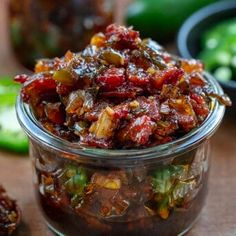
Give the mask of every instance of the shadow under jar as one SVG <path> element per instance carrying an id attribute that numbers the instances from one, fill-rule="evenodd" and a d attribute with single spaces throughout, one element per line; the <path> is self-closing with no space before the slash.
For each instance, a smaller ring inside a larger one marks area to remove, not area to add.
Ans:
<path id="1" fill-rule="evenodd" d="M 9 12 L 10 36 L 13 50 L 17 58 L 21 63 L 29 68 L 33 68 L 36 59 L 41 58 L 52 58 L 56 56 L 63 56 L 67 50 L 78 51 L 82 50 L 90 41 L 90 39 L 95 33 L 104 31 L 106 27 L 114 21 L 114 0 L 39 0 L 10 0 L 9 7 Z"/>
<path id="2" fill-rule="evenodd" d="M 182 235 L 188 231 L 197 219 L 205 201 L 207 190 L 210 151 L 209 144 L 209 139 L 219 126 L 223 117 L 225 108 L 213 99 L 211 104 L 212 110 L 209 116 L 200 127 L 192 131 L 176 141 L 150 148 L 126 150 L 108 150 L 77 147 L 78 145 L 60 139 L 43 130 L 32 114 L 28 106 L 23 103 L 19 97 L 17 104 L 17 112 L 20 123 L 27 133 L 30 139 L 30 155 L 33 162 L 35 172 L 35 188 L 38 202 L 49 227 L 60 235 L 81 235 L 85 236 L 118 235 L 156 235 L 165 236 Z M 219 94 L 223 93 L 217 82 L 208 75 L 207 78 L 215 93 Z"/>

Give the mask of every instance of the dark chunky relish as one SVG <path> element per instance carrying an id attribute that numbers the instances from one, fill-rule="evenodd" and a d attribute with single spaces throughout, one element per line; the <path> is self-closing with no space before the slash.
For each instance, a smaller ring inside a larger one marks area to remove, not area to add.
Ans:
<path id="1" fill-rule="evenodd" d="M 202 63 L 198 61 L 182 59 L 168 53 L 157 43 L 149 39 L 141 40 L 137 31 L 122 26 L 110 25 L 105 32 L 94 35 L 89 45 L 81 52 L 77 53 L 67 52 L 63 58 L 56 58 L 52 60 L 46 59 L 39 60 L 35 67 L 35 72 L 32 76 L 22 75 L 16 76 L 15 80 L 24 84 L 21 93 L 24 102 L 29 103 L 37 119 L 45 129 L 57 136 L 70 141 L 78 143 L 82 146 L 119 149 L 124 148 L 136 148 L 154 146 L 172 141 L 184 135 L 200 125 L 210 113 L 211 105 L 211 97 L 218 97 L 220 101 L 229 106 L 230 102 L 227 97 L 220 97 L 212 92 L 211 88 L 204 77 Z"/>
<path id="2" fill-rule="evenodd" d="M 14 201 L 8 197 L 3 187 L 0 184 L 0 236 L 2 236 L 11 235 L 15 230 L 19 222 L 20 218 L 20 212 L 18 207 Z"/>

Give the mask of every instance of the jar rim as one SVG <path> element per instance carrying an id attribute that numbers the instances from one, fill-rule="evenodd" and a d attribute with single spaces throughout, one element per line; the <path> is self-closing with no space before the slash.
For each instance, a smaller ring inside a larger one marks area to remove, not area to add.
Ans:
<path id="1" fill-rule="evenodd" d="M 178 139 L 167 143 L 152 147 L 139 149 L 107 149 L 84 147 L 76 143 L 73 143 L 62 139 L 48 132 L 40 126 L 36 119 L 33 115 L 28 105 L 24 103 L 19 95 L 17 99 L 16 106 L 17 117 L 20 124 L 29 137 L 38 142 L 52 149 L 66 153 L 94 159 L 115 161 L 126 160 L 145 160 L 166 158 L 180 154 L 188 150 L 192 150 L 214 134 L 222 120 L 225 112 L 225 106 L 220 104 L 215 98 L 212 98 L 211 104 L 212 110 L 204 122 L 200 126 Z M 220 95 L 225 94 L 217 81 L 208 73 L 204 71 L 204 76 L 211 86 L 214 92 Z"/>

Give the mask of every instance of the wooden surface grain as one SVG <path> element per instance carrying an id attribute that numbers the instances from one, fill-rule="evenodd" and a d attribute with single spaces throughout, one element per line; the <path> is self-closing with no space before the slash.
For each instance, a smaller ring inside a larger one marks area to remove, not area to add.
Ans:
<path id="1" fill-rule="evenodd" d="M 220 128 L 212 140 L 212 154 L 211 169 L 209 183 L 209 192 L 205 208 L 202 213 L 199 220 L 192 230 L 186 235 L 191 236 L 236 236 L 236 124 L 235 120 L 232 116 L 231 119 L 225 119 Z M 16 154 L 11 154 L 0 151 L 0 182 L 4 185 L 8 192 L 18 203 L 22 210 L 23 220 L 15 236 L 53 236 L 52 232 L 45 226 L 43 219 L 40 213 L 33 193 L 32 174 L 32 167 L 28 156 L 20 156 Z M 15 73 L 17 70 L 17 63 L 12 60 L 11 54 L 9 48 L 7 35 L 4 33 L 7 29 L 4 23 L 6 20 L 6 12 L 4 11 L 7 0 L 0 0 L 0 74 L 9 73 Z"/>
<path id="2" fill-rule="evenodd" d="M 191 236 L 236 236 L 236 144 L 236 124 L 231 120 L 225 119 L 219 130 L 214 136 L 212 140 L 212 155 L 209 185 L 209 191 L 206 204 L 199 220 L 191 231 L 186 235 Z M 49 231 L 45 225 L 36 203 L 33 192 L 32 177 L 32 170 L 30 161 L 27 156 L 20 156 L 2 152 L 0 152 L 0 183 L 3 183 L 10 195 L 14 197 L 17 201 L 22 210 L 23 222 L 15 236 L 45 236 L 54 235 Z"/>

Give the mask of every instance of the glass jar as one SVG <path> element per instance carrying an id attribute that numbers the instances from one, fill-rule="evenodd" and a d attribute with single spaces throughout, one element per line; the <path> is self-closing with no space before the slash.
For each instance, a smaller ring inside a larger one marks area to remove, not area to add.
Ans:
<path id="1" fill-rule="evenodd" d="M 9 9 L 9 15 L 10 33 L 13 50 L 18 60 L 26 66 L 30 68 L 34 66 L 36 59 L 47 57 L 50 58 L 57 56 L 63 56 L 67 50 L 78 51 L 82 49 L 88 44 L 91 37 L 96 33 L 102 31 L 110 24 L 114 21 L 114 16 L 113 12 L 114 8 L 114 0 L 39 0 L 10 0 Z"/>
<path id="2" fill-rule="evenodd" d="M 209 139 L 217 129 L 222 120 L 225 109 L 216 100 L 212 100 L 212 110 L 209 116 L 201 126 L 175 141 L 155 147 L 145 149 L 119 150 L 109 150 L 80 147 L 76 144 L 65 141 L 50 134 L 41 127 L 33 116 L 28 106 L 24 104 L 19 97 L 17 104 L 17 112 L 20 123 L 30 138 L 30 155 L 33 162 L 35 187 L 38 203 L 49 227 L 60 235 L 81 235 L 85 236 L 102 235 L 158 235 L 165 236 L 182 235 L 188 231 L 197 219 L 203 207 L 207 191 L 210 152 Z M 205 76 L 212 86 L 215 93 L 224 94 L 217 83 L 210 75 Z"/>

